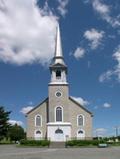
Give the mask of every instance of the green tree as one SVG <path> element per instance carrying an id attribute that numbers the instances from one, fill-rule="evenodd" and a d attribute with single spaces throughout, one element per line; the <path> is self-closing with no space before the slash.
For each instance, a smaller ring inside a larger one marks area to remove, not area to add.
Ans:
<path id="1" fill-rule="evenodd" d="M 24 129 L 20 126 L 16 124 L 14 125 L 13 125 L 9 128 L 9 132 L 8 135 L 11 141 L 16 141 L 14 142 L 19 141 L 20 141 L 20 140 L 25 138 L 25 134 Z"/>
<path id="2" fill-rule="evenodd" d="M 8 130 L 10 126 L 9 122 L 8 124 L 9 118 L 9 116 L 11 112 L 9 110 L 9 112 L 4 110 L 4 107 L 2 106 L 0 106 L 0 140 L 1 140 L 7 136 Z"/>
<path id="3" fill-rule="evenodd" d="M 118 140 L 120 141 L 120 136 L 118 136 Z"/>

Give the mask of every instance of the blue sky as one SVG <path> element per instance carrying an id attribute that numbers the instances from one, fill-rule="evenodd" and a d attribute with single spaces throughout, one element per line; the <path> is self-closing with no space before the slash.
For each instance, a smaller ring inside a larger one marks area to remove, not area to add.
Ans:
<path id="1" fill-rule="evenodd" d="M 0 105 L 4 106 L 6 110 L 12 110 L 10 118 L 12 123 L 16 122 L 20 124 L 24 127 L 26 127 L 25 116 L 25 112 L 39 103 L 48 96 L 48 84 L 50 80 L 49 63 L 54 54 L 55 38 L 55 32 L 58 20 L 60 24 L 62 43 L 65 60 L 68 67 L 68 81 L 70 85 L 70 95 L 72 96 L 87 108 L 94 114 L 93 123 L 93 128 L 94 134 L 105 136 L 108 135 L 110 136 L 115 135 L 115 126 L 120 126 L 119 114 L 120 110 L 120 98 L 119 100 L 120 92 L 120 12 L 119 14 L 120 4 L 119 0 L 78 0 L 74 1 L 70 0 L 39 0 L 36 4 L 36 0 L 14 0 L 10 2 L 9 0 L 0 0 L 0 91 Z"/>

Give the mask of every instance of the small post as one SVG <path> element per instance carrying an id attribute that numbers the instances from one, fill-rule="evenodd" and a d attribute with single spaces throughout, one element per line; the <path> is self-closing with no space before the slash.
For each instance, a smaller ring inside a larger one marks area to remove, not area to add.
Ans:
<path id="1" fill-rule="evenodd" d="M 70 136 L 67 135 L 65 136 L 66 138 L 65 148 L 67 148 L 67 144 L 68 138 Z"/>

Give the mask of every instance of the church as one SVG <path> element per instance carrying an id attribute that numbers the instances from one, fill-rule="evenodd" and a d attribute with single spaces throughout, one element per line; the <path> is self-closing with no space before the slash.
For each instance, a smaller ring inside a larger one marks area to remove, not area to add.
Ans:
<path id="1" fill-rule="evenodd" d="M 74 139 L 72 138 L 81 139 L 92 139 L 92 118 L 93 116 L 91 112 L 79 103 L 72 97 L 69 94 L 69 84 L 67 80 L 67 73 L 68 73 L 67 69 L 68 69 L 65 63 L 62 51 L 61 39 L 59 26 L 58 26 L 56 35 L 55 48 L 55 52 L 52 63 L 49 65 L 51 76 L 50 82 L 48 85 L 48 97 L 38 105 L 31 110 L 27 113 L 27 138 L 30 139 L 40 140 L 43 139 L 47 139 L 51 141 L 58 142 L 69 140 Z"/>

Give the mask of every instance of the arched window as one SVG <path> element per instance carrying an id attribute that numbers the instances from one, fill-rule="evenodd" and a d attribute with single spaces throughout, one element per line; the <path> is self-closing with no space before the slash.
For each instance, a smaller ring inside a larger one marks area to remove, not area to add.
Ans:
<path id="1" fill-rule="evenodd" d="M 59 79 L 61 78 L 61 72 L 62 71 L 58 70 L 56 72 L 56 78 Z"/>
<path id="2" fill-rule="evenodd" d="M 58 122 L 62 121 L 62 106 L 61 108 L 60 106 L 56 108 L 56 122 Z"/>
<path id="3" fill-rule="evenodd" d="M 36 134 L 41 134 L 41 131 L 37 130 L 39 131 L 36 131 Z"/>
<path id="4" fill-rule="evenodd" d="M 79 130 L 78 133 L 79 134 L 84 134 L 83 130 Z"/>
<path id="5" fill-rule="evenodd" d="M 35 118 L 35 126 L 41 126 L 42 124 L 42 120 L 40 115 L 36 115 Z"/>
<path id="6" fill-rule="evenodd" d="M 80 126 L 84 126 L 84 116 L 82 115 L 78 115 L 77 118 L 77 125 Z"/>
<path id="7" fill-rule="evenodd" d="M 80 139 L 84 139 L 85 137 L 85 131 L 83 129 L 79 129 L 77 132 L 77 138 Z"/>
<path id="8" fill-rule="evenodd" d="M 62 130 L 58 128 L 55 132 L 55 134 L 63 134 L 63 131 Z"/>
<path id="9" fill-rule="evenodd" d="M 42 138 L 42 131 L 40 130 L 35 130 L 34 135 L 35 140 L 41 140 Z"/>

